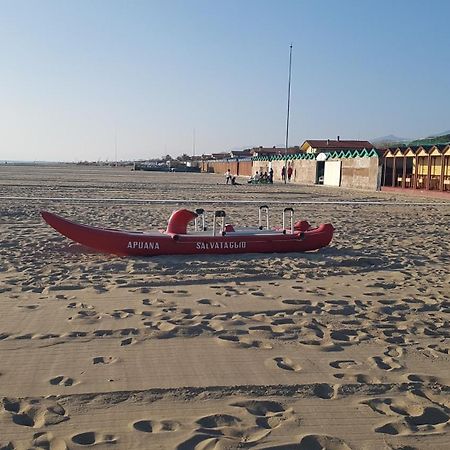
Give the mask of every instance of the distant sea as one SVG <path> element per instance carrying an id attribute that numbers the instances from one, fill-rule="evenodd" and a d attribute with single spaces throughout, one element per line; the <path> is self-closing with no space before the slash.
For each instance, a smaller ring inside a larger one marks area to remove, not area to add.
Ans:
<path id="1" fill-rule="evenodd" d="M 63 164 L 67 164 L 69 163 L 50 161 L 28 161 L 8 160 L 0 160 L 0 164 L 5 165 L 9 164 L 16 165 L 48 165 Z"/>

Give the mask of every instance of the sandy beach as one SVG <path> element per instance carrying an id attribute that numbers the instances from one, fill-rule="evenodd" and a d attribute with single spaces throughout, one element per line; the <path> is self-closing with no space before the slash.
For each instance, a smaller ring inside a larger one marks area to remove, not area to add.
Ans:
<path id="1" fill-rule="evenodd" d="M 224 185 L 224 178 L 218 175 L 139 172 L 118 168 L 70 166 L 1 166 L 0 174 L 0 449 L 77 449 L 93 447 L 101 449 L 293 449 L 310 450 L 449 449 L 450 399 L 450 202 L 386 194 L 293 185 Z M 307 254 L 169 256 L 150 258 L 125 258 L 97 253 L 70 242 L 44 223 L 38 212 L 45 209 L 86 224 L 141 231 L 165 227 L 171 211 L 179 207 L 226 210 L 229 222 L 239 225 L 257 225 L 258 205 L 238 203 L 239 201 L 281 201 L 271 208 L 271 224 L 280 226 L 282 208 L 294 201 L 392 201 L 391 205 L 335 204 L 294 204 L 296 219 L 307 219 L 313 224 L 332 222 L 337 231 L 330 247 Z M 175 199 L 189 203 L 138 203 L 133 201 Z M 214 200 L 227 201 L 220 205 L 201 203 Z M 406 205 L 422 201 L 429 205 Z"/>

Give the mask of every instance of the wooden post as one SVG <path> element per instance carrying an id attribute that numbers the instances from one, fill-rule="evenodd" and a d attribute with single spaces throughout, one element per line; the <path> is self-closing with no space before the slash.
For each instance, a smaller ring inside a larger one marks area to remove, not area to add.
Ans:
<path id="1" fill-rule="evenodd" d="M 441 165 L 440 184 L 440 189 L 438 190 L 443 191 L 444 189 L 444 181 L 445 163 L 445 155 L 443 154 L 440 156 L 441 160 Z"/>
<path id="2" fill-rule="evenodd" d="M 406 156 L 403 156 L 403 164 L 402 181 L 402 188 L 404 189 L 406 186 Z"/>
<path id="3" fill-rule="evenodd" d="M 431 178 L 431 156 L 432 155 L 428 154 L 427 174 L 427 178 L 426 189 L 429 190 L 430 190 Z"/>
<path id="4" fill-rule="evenodd" d="M 443 156 L 444 162 L 444 180 L 443 189 L 444 191 L 446 187 L 445 182 L 447 178 L 449 175 L 450 160 L 450 156 L 448 156 L 444 154 Z"/>
<path id="5" fill-rule="evenodd" d="M 413 188 L 416 189 L 417 189 L 418 175 L 418 157 L 416 153 L 414 156 L 415 164 L 413 178 Z"/>
<path id="6" fill-rule="evenodd" d="M 391 182 L 392 187 L 395 187 L 395 183 L 396 167 L 396 158 L 394 155 L 393 159 L 392 176 L 392 184 Z"/>

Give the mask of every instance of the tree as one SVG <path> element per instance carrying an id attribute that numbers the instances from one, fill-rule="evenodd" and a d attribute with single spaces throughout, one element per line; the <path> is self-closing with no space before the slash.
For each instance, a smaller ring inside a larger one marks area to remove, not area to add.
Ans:
<path id="1" fill-rule="evenodd" d="M 186 161 L 190 160 L 190 156 L 185 153 L 183 153 L 183 154 L 177 157 L 176 159 L 179 161 Z"/>

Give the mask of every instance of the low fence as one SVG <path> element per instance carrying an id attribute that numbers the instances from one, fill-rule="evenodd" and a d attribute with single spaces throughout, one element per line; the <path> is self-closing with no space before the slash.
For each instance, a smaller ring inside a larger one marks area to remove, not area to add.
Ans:
<path id="1" fill-rule="evenodd" d="M 243 176 L 250 177 L 252 174 L 252 163 L 251 159 L 243 159 L 232 158 L 225 160 L 209 160 L 201 162 L 201 171 L 210 173 L 225 174 L 229 168 L 232 175 L 239 176 Z"/>

